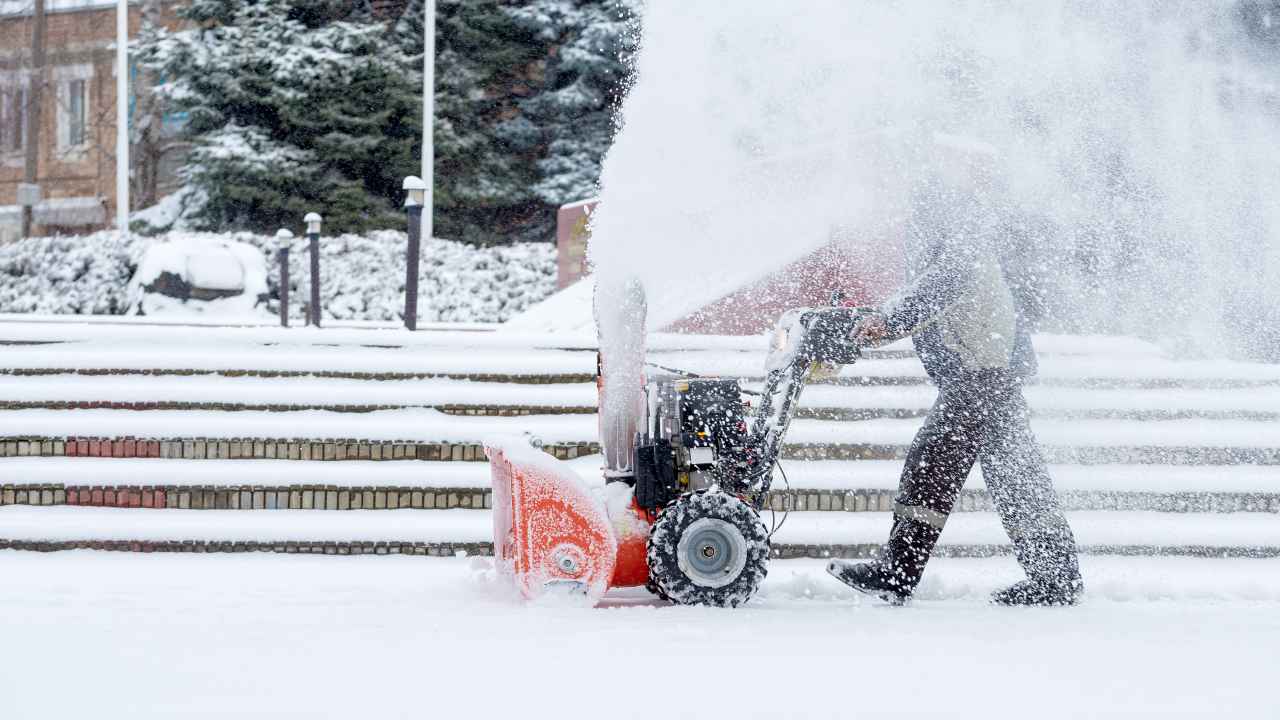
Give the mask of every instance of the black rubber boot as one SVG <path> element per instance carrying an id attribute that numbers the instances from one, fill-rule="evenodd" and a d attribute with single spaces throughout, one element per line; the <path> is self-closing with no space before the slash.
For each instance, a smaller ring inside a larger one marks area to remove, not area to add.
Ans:
<path id="1" fill-rule="evenodd" d="M 828 565 L 827 572 L 841 582 L 858 591 L 881 599 L 893 605 L 904 605 L 910 598 L 912 593 L 886 564 L 878 560 L 866 562 L 854 562 L 843 560 L 833 560 Z"/>
<path id="2" fill-rule="evenodd" d="M 1034 525 L 1042 530 L 1037 533 L 1016 535 L 1013 543 L 1016 557 L 1027 574 L 1027 579 L 992 595 L 992 602 L 1003 605 L 1032 606 L 1053 606 L 1076 605 L 1085 589 L 1079 568 L 1077 551 L 1074 539 L 1066 520 L 1058 511 L 1024 522 L 1024 527 Z"/>
<path id="3" fill-rule="evenodd" d="M 1077 579 L 1064 583 L 1052 583 L 1023 580 L 1005 589 L 993 593 L 990 600 L 996 604 L 1008 606 L 1070 606 L 1078 603 L 1083 593 L 1083 580 Z"/>
<path id="4" fill-rule="evenodd" d="M 888 543 L 881 548 L 880 555 L 876 560 L 858 563 L 840 560 L 832 560 L 827 567 L 828 573 L 853 589 L 879 598 L 894 605 L 904 605 L 912 596 L 923 575 L 924 569 L 941 531 L 930 525 L 910 519 L 895 518 Z"/>

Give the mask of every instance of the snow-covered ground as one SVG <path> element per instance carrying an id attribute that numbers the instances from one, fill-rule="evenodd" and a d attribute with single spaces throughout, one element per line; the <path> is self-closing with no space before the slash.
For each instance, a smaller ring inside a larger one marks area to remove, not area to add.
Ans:
<path id="1" fill-rule="evenodd" d="M 853 595 L 824 574 L 820 561 L 777 561 L 756 600 L 736 610 L 664 606 L 642 591 L 614 592 L 602 608 L 520 604 L 496 578 L 489 560 L 398 557 L 186 556 L 75 553 L 0 553 L 0 633 L 9 651 L 0 654 L 0 717 L 11 718 L 453 718 L 868 718 L 909 715 L 965 718 L 1198 717 L 1274 718 L 1275 649 L 1280 643 L 1280 560 L 1082 559 L 1089 590 L 1084 605 L 1068 609 L 1000 609 L 985 603 L 986 593 L 1019 577 L 1013 560 L 937 560 L 930 568 L 914 606 L 894 609 Z"/>

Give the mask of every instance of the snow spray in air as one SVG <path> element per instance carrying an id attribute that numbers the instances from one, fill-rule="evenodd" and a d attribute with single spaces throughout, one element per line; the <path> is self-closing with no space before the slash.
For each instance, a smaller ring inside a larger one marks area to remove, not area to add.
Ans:
<path id="1" fill-rule="evenodd" d="M 650 327 L 659 326 L 835 239 L 865 253 L 898 244 L 912 187 L 957 152 L 994 156 L 993 187 L 1007 241 L 1019 246 L 1045 300 L 1044 330 L 1118 332 L 1191 339 L 1200 347 L 1280 354 L 1280 339 L 1263 337 L 1280 321 L 1280 84 L 1276 80 L 1280 54 L 1250 33 L 1248 4 L 1173 0 L 1160 2 L 1052 0 L 1031 3 L 960 0 L 946 3 L 742 0 L 729 11 L 723 3 L 651 1 L 645 5 L 635 83 L 623 106 L 621 130 L 605 161 L 589 256 L 601 285 L 635 279 L 648 296 Z"/>

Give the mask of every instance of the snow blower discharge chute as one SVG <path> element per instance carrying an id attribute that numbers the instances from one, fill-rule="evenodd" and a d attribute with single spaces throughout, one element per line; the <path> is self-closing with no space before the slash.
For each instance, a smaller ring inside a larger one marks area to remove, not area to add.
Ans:
<path id="1" fill-rule="evenodd" d="M 749 403 L 738 379 L 658 374 L 646 379 L 634 406 L 640 417 L 624 419 L 636 429 L 627 448 L 605 448 L 606 455 L 627 457 L 626 472 L 606 471 L 604 486 L 590 487 L 569 464 L 555 459 L 521 439 L 487 445 L 493 480 L 494 539 L 497 564 L 529 599 L 554 591 L 583 594 L 595 602 L 610 588 L 642 585 L 673 603 L 734 607 L 751 598 L 766 575 L 770 549 L 769 531 L 760 517 L 788 425 L 801 393 L 814 367 L 853 364 L 861 353 L 850 337 L 864 309 L 834 307 L 791 310 L 780 319 L 769 351 L 762 391 Z"/>

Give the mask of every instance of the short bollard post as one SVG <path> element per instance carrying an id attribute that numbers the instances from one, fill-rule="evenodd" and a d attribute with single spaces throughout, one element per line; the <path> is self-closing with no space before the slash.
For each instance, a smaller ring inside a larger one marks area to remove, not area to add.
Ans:
<path id="1" fill-rule="evenodd" d="M 280 267 L 279 310 L 281 327 L 289 327 L 288 312 L 289 290 L 289 257 L 290 245 L 294 237 L 293 233 L 287 229 L 282 228 L 277 231 L 275 236 L 278 248 L 278 258 Z"/>
<path id="2" fill-rule="evenodd" d="M 318 328 L 321 324 L 319 238 L 321 230 L 322 217 L 318 213 L 310 212 L 303 218 L 307 228 L 306 232 L 309 243 L 310 267 L 310 296 L 309 319 L 312 325 Z"/>
<path id="3" fill-rule="evenodd" d="M 406 279 L 406 301 L 404 315 L 405 328 L 416 331 L 417 317 L 418 285 L 418 276 L 421 241 L 421 224 L 425 198 L 426 186 L 423 180 L 415 176 L 407 176 L 403 182 L 402 189 L 406 191 L 405 205 L 408 222 L 408 249 Z"/>

